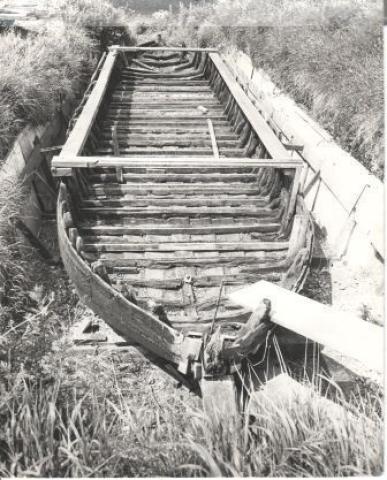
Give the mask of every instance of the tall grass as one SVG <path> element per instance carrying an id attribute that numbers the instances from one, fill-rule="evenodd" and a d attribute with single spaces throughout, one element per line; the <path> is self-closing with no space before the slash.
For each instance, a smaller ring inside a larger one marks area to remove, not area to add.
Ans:
<path id="1" fill-rule="evenodd" d="M 91 57 L 93 45 L 90 39 L 84 31 L 69 26 L 61 22 L 49 22 L 36 36 L 23 38 L 12 32 L 3 35 L 0 44 L 0 63 L 7 67 L 0 70 L 0 130 L 2 134 L 0 141 L 0 158 L 4 157 L 14 138 L 25 125 L 29 123 L 37 125 L 48 121 L 61 104 L 61 99 L 73 93 L 85 69 L 91 69 L 92 63 Z"/>
<path id="2" fill-rule="evenodd" d="M 382 178 L 384 169 L 383 106 L 382 14 L 381 2 L 358 0 L 326 0 L 319 2 L 312 0 L 282 0 L 276 3 L 265 0 L 216 0 L 213 5 L 205 2 L 189 7 L 181 7 L 177 13 L 166 12 L 142 20 L 141 31 L 162 31 L 170 43 L 185 43 L 192 46 L 211 46 L 222 47 L 232 44 L 244 50 L 251 55 L 256 66 L 267 71 L 279 86 L 307 108 L 314 118 L 324 126 L 344 148 L 352 154 L 373 173 Z"/>
<path id="3" fill-rule="evenodd" d="M 202 476 L 336 476 L 377 475 L 382 472 L 383 444 L 383 423 L 380 411 L 380 400 L 370 399 L 367 413 L 363 404 L 344 405 L 339 418 L 328 409 L 321 407 L 317 394 L 307 385 L 310 392 L 298 401 L 282 402 L 272 397 L 258 403 L 254 409 L 254 417 L 247 417 L 229 429 L 226 424 L 217 425 L 193 402 L 178 398 L 177 393 L 166 389 L 155 374 L 146 376 L 132 364 L 131 368 L 140 380 L 136 389 L 129 382 L 127 369 L 124 375 L 110 358 L 91 356 L 75 364 L 74 356 L 57 361 L 55 369 L 51 366 L 51 377 L 43 376 L 31 383 L 22 372 L 7 384 L 3 384 L 0 402 L 0 416 L 3 427 L 0 431 L 0 474 L 23 476 Z M 73 369 L 73 380 L 68 374 L 69 369 Z"/>
<path id="4" fill-rule="evenodd" d="M 115 6 L 110 2 L 103 0 L 59 0 L 51 6 L 53 14 L 58 14 L 66 24 L 71 25 L 75 28 L 84 28 L 127 25 L 128 17 L 131 13 L 127 8 L 125 11 L 121 8 Z"/>

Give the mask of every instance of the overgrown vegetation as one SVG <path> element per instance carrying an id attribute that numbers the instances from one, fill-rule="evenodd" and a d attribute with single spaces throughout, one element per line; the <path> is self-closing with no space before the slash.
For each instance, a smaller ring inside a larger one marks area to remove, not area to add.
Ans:
<path id="1" fill-rule="evenodd" d="M 330 132 L 339 143 L 375 174 L 382 178 L 384 164 L 383 107 L 382 4 L 377 1 L 350 0 L 317 2 L 313 0 L 284 0 L 280 2 L 271 2 L 267 0 L 219 0 L 189 7 L 181 6 L 177 13 L 165 11 L 155 14 L 151 17 L 138 17 L 137 26 L 139 32 L 162 32 L 169 43 L 181 44 L 183 40 L 187 45 L 225 47 L 233 44 L 252 55 L 256 67 L 264 69 L 277 85 L 306 107 L 315 119 Z"/>
<path id="2" fill-rule="evenodd" d="M 65 22 L 49 22 L 34 35 L 24 38 L 12 32 L 2 35 L 0 45 L 0 63 L 8 66 L 0 70 L 0 158 L 4 158 L 12 142 L 16 136 L 26 124 L 37 125 L 48 121 L 61 105 L 61 101 L 67 96 L 73 94 L 82 77 L 92 66 L 93 43 L 83 30 L 76 28 L 70 28 Z"/>
<path id="3" fill-rule="evenodd" d="M 4 428 L 0 429 L 0 474 L 7 476 L 112 476 L 116 477 L 153 476 L 330 476 L 377 475 L 382 471 L 383 432 L 380 400 L 374 396 L 337 410 L 327 409 L 318 399 L 318 394 L 311 390 L 298 401 L 286 402 L 272 397 L 260 402 L 254 411 L 254 421 L 216 425 L 201 411 L 199 400 L 182 391 L 174 389 L 168 378 L 146 362 L 122 353 L 95 352 L 74 354 L 64 342 L 56 342 L 53 351 L 42 357 L 35 370 L 39 375 L 30 376 L 25 369 L 6 382 L 1 382 L 0 418 Z"/>

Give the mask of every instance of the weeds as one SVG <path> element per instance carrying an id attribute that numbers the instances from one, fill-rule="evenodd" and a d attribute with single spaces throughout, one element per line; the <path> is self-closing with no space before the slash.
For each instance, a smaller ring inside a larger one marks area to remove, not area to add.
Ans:
<path id="1" fill-rule="evenodd" d="M 382 11 L 380 3 L 373 0 L 368 2 L 344 0 L 340 2 L 329 0 L 318 2 L 307 0 L 272 2 L 265 0 L 219 0 L 188 7 L 181 6 L 177 13 L 166 11 L 148 18 L 140 16 L 138 32 L 162 32 L 169 43 L 181 44 L 182 40 L 190 46 L 212 46 L 220 48 L 235 45 L 250 54 L 257 68 L 262 68 L 269 73 L 275 83 L 307 108 L 314 118 L 324 126 L 341 146 L 353 155 L 373 173 L 382 178 L 384 165 L 383 111 Z"/>
<path id="2" fill-rule="evenodd" d="M 366 399 L 367 409 L 360 401 L 356 405 L 327 407 L 324 400 L 308 384 L 301 395 L 289 401 L 278 396 L 262 396 L 251 410 L 252 415 L 229 428 L 223 424 L 215 426 L 210 418 L 201 411 L 197 402 L 184 396 L 180 398 L 163 377 L 144 363 L 136 370 L 137 388 L 133 385 L 135 376 L 122 373 L 111 355 L 89 356 L 80 362 L 64 350 L 51 365 L 51 376 L 44 375 L 38 380 L 32 381 L 22 372 L 3 388 L 0 404 L 0 418 L 4 427 L 0 434 L 0 471 L 1 475 L 74 476 L 327 476 L 377 475 L 381 473 L 383 423 L 380 412 L 381 402 L 374 397 Z"/>

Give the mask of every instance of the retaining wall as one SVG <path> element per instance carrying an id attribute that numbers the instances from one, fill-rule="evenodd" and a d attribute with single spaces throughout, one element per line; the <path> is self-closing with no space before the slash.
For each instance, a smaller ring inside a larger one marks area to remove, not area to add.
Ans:
<path id="1" fill-rule="evenodd" d="M 58 144 L 64 136 L 64 130 L 67 124 L 67 119 L 70 115 L 73 107 L 73 99 L 68 99 L 63 105 L 61 110 L 47 124 L 34 127 L 29 125 L 19 134 L 0 169 L 0 189 L 11 194 L 16 185 L 22 183 L 27 187 L 27 200 L 23 206 L 19 216 L 35 235 L 39 232 L 43 211 L 55 211 L 55 195 L 50 184 L 51 176 L 47 164 L 47 155 L 41 152 L 42 148 Z"/>
<path id="2" fill-rule="evenodd" d="M 327 254 L 333 259 L 345 259 L 348 264 L 353 267 L 382 269 L 384 257 L 384 187 L 382 182 L 370 173 L 355 159 L 336 144 L 330 134 L 323 129 L 288 97 L 280 92 L 263 71 L 254 69 L 250 57 L 238 50 L 230 50 L 222 55 L 234 75 L 270 125 L 275 129 L 277 134 L 290 143 L 303 146 L 301 157 L 305 163 L 300 187 L 304 195 L 306 203 L 317 223 L 326 235 Z M 296 151 L 291 155 L 299 155 Z"/>

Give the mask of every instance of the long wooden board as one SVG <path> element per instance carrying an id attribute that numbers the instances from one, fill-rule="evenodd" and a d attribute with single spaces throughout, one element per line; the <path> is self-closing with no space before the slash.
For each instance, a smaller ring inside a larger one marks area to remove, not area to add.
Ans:
<path id="1" fill-rule="evenodd" d="M 362 320 L 350 314 L 343 312 L 278 286 L 265 281 L 260 281 L 245 288 L 236 291 L 230 294 L 229 298 L 237 304 L 255 310 L 264 298 L 270 299 L 272 306 L 272 312 L 271 320 L 275 323 L 350 357 L 357 359 L 370 369 L 382 372 L 384 367 L 384 332 L 382 327 Z"/>
<path id="2" fill-rule="evenodd" d="M 224 168 L 247 167 L 267 167 L 292 169 L 302 168 L 302 160 L 286 158 L 268 159 L 229 157 L 216 159 L 212 156 L 185 156 L 180 155 L 175 157 L 167 156 L 157 156 L 149 157 L 145 156 L 131 157 L 99 156 L 88 156 L 66 155 L 62 154 L 52 159 L 52 168 L 60 168 L 64 167 L 79 168 L 114 167 L 120 166 L 130 168 L 160 167 L 165 168 L 187 168 L 191 169 L 204 167 L 211 168 L 219 167 Z"/>

